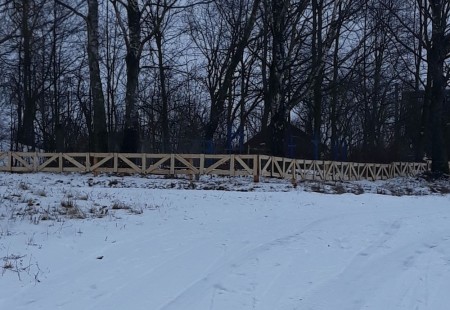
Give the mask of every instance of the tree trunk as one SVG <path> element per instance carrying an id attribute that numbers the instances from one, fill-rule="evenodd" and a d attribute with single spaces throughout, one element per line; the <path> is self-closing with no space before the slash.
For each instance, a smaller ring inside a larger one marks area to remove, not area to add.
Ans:
<path id="1" fill-rule="evenodd" d="M 312 1 L 313 7 L 313 23 L 312 62 L 312 71 L 315 75 L 313 79 L 313 132 L 314 154 L 314 159 L 320 159 L 321 155 L 321 132 L 322 110 L 322 84 L 324 79 L 323 66 L 322 62 L 323 60 L 323 47 L 322 34 L 323 26 L 322 11 L 323 13 L 322 1 L 314 0 Z"/>
<path id="2" fill-rule="evenodd" d="M 288 3 L 287 1 L 273 0 L 272 5 L 272 62 L 270 66 L 269 79 L 269 87 L 268 98 L 271 108 L 271 120 L 269 129 L 270 129 L 271 136 L 270 147 L 272 155 L 277 156 L 285 156 L 285 149 L 284 147 L 286 143 L 285 139 L 286 127 L 286 105 L 283 96 L 284 53 L 285 45 L 283 23 L 286 16 Z"/>
<path id="3" fill-rule="evenodd" d="M 331 147 L 332 159 L 335 160 L 342 159 L 341 156 L 340 143 L 338 142 L 337 115 L 337 108 L 339 99 L 338 89 L 339 81 L 338 83 L 339 73 L 339 32 L 336 38 L 333 56 L 333 74 L 332 87 L 331 110 L 330 120 L 331 124 Z"/>
<path id="4" fill-rule="evenodd" d="M 431 49 L 430 54 L 429 69 L 431 73 L 432 84 L 431 86 L 430 101 L 431 105 L 430 109 L 431 115 L 431 129 L 432 137 L 431 141 L 432 145 L 432 172 L 438 173 L 449 173 L 447 148 L 446 145 L 445 128 L 446 124 L 444 119 L 447 115 L 443 115 L 443 106 L 445 99 L 445 87 L 446 83 L 443 70 L 444 65 L 441 52 L 437 46 Z"/>
<path id="5" fill-rule="evenodd" d="M 88 39 L 87 50 L 90 78 L 90 90 L 92 95 L 93 105 L 93 115 L 94 152 L 106 152 L 108 148 L 107 130 L 106 117 L 103 92 L 100 71 L 99 62 L 100 58 L 99 53 L 99 25 L 98 4 L 98 0 L 89 0 L 88 3 L 87 28 Z"/>
<path id="6" fill-rule="evenodd" d="M 19 128 L 19 142 L 33 150 L 35 149 L 35 139 L 34 122 L 36 114 L 36 103 L 33 95 L 32 86 L 32 74 L 31 70 L 32 60 L 32 47 L 31 43 L 32 37 L 32 31 L 28 22 L 30 11 L 30 4 L 28 0 L 22 0 L 22 15 L 21 34 L 23 42 L 23 63 L 22 61 L 23 69 L 23 83 L 22 88 L 24 101 L 23 122 L 21 128 Z"/>
<path id="7" fill-rule="evenodd" d="M 160 80 L 161 94 L 161 101 L 162 105 L 161 110 L 162 139 L 162 149 L 161 149 L 163 153 L 171 152 L 170 142 L 169 119 L 168 94 L 167 94 L 165 70 L 164 66 L 162 44 L 162 34 L 158 32 L 155 36 L 156 46 L 157 46 L 158 62 L 159 76 Z"/>
<path id="8" fill-rule="evenodd" d="M 205 128 L 205 139 L 208 143 L 212 142 L 215 133 L 219 125 L 221 117 L 225 108 L 225 102 L 228 96 L 228 91 L 233 81 L 235 70 L 241 60 L 255 23 L 261 0 L 254 0 L 251 13 L 243 29 L 243 33 L 235 44 L 235 50 L 231 57 L 229 64 L 226 68 L 222 83 L 219 88 L 215 93 L 211 103 L 210 116 Z"/>
<path id="9" fill-rule="evenodd" d="M 138 129 L 138 112 L 137 114 L 138 85 L 140 66 L 140 60 L 141 34 L 141 28 L 140 24 L 141 20 L 141 14 L 137 0 L 128 0 L 127 12 L 129 32 L 129 44 L 127 47 L 126 62 L 127 78 L 125 104 L 126 102 L 124 137 L 122 145 L 122 151 L 131 152 L 137 152 L 138 145 L 137 144 L 139 132 Z M 133 143 L 128 143 L 133 140 Z"/>
<path id="10" fill-rule="evenodd" d="M 429 48 L 428 69 L 430 73 L 431 83 L 431 97 L 432 143 L 432 172 L 438 174 L 444 173 L 449 174 L 448 158 L 445 133 L 446 133 L 446 123 L 445 121 L 446 115 L 443 115 L 443 109 L 445 98 L 446 79 L 444 76 L 444 66 L 450 44 L 450 37 L 445 35 L 448 12 L 444 3 L 440 0 L 430 0 L 430 4 L 432 16 L 432 35 L 431 39 L 432 43 L 431 47 Z"/>
<path id="11" fill-rule="evenodd" d="M 129 37 L 129 46 L 127 46 L 126 63 L 127 73 L 126 96 L 125 100 L 126 102 L 125 127 L 131 127 L 136 119 L 137 118 L 136 111 L 139 70 L 139 65 L 140 61 L 139 56 L 139 51 L 141 43 L 141 29 L 140 24 L 141 14 L 139 8 L 138 1 L 134 0 L 128 0 L 127 12 Z"/>
<path id="12" fill-rule="evenodd" d="M 268 127 L 269 123 L 269 118 L 271 110 L 271 105 L 269 93 L 269 84 L 267 75 L 268 61 L 268 48 L 269 41 L 268 37 L 269 35 L 269 21 L 268 21 L 270 14 L 268 6 L 264 11 L 263 22 L 263 28 L 264 26 L 263 33 L 262 51 L 261 68 L 262 81 L 263 95 L 263 102 L 264 104 L 263 109 L 263 113 L 261 123 L 261 132 L 265 132 Z"/>

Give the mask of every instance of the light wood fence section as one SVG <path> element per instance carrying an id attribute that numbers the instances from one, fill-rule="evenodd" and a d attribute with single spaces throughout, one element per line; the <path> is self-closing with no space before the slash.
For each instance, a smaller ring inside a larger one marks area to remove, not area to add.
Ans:
<path id="1" fill-rule="evenodd" d="M 429 163 L 415 163 L 397 162 L 389 164 L 375 164 L 292 159 L 262 155 L 218 155 L 196 154 L 136 154 L 114 153 L 52 153 L 0 152 L 0 171 L 9 172 L 52 172 L 56 173 L 71 172 L 115 173 L 138 174 L 171 175 L 192 175 L 247 176 L 252 176 L 258 181 L 260 176 L 265 177 L 282 178 L 296 180 L 375 180 L 388 179 L 400 176 L 412 176 L 429 170 Z"/>

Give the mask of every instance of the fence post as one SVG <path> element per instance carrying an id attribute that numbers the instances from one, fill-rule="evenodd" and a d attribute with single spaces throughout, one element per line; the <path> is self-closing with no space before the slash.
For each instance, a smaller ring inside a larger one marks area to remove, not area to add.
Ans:
<path id="1" fill-rule="evenodd" d="M 118 155 L 117 153 L 113 153 L 113 172 L 116 173 L 118 172 Z"/>
<path id="2" fill-rule="evenodd" d="M 86 168 L 86 172 L 91 172 L 90 157 L 90 153 L 86 153 L 86 157 L 85 161 L 86 165 L 85 163 Z"/>
<path id="3" fill-rule="evenodd" d="M 199 176 L 203 175 L 205 170 L 205 156 L 204 154 L 200 154 L 199 161 L 200 159 L 199 168 Z"/>
<path id="4" fill-rule="evenodd" d="M 34 173 L 38 172 L 38 168 L 39 164 L 37 151 L 35 151 L 33 155 L 33 172 L 36 172 Z"/>
<path id="5" fill-rule="evenodd" d="M 63 171 L 63 156 L 61 152 L 60 152 L 58 156 L 58 164 L 59 172 L 62 173 Z"/>
<path id="6" fill-rule="evenodd" d="M 170 175 L 173 176 L 175 175 L 175 156 L 176 155 L 172 154 L 170 156 Z"/>
<path id="7" fill-rule="evenodd" d="M 230 176 L 235 176 L 235 155 L 233 154 L 231 154 L 230 159 Z"/>
<path id="8" fill-rule="evenodd" d="M 271 166 L 270 177 L 273 177 L 274 168 L 275 168 L 274 162 L 274 158 L 276 157 L 272 156 L 271 157 Z"/>
<path id="9" fill-rule="evenodd" d="M 296 169 L 297 161 L 296 159 L 292 159 L 293 161 L 292 160 L 293 165 L 292 172 L 293 179 L 295 182 L 297 178 L 296 173 Z"/>
<path id="10" fill-rule="evenodd" d="M 293 158 L 292 161 L 292 172 L 291 170 L 292 175 L 291 182 L 294 188 L 298 187 L 297 186 L 296 177 L 296 163 L 297 165 L 296 159 Z"/>
<path id="11" fill-rule="evenodd" d="M 8 153 L 7 166 L 7 170 L 10 172 L 12 172 L 13 161 L 12 158 L 12 153 L 10 150 Z"/>
<path id="12" fill-rule="evenodd" d="M 141 173 L 144 174 L 145 174 L 146 168 L 146 155 L 147 154 L 143 153 L 141 155 L 141 170 L 142 168 Z"/>
<path id="13" fill-rule="evenodd" d="M 260 181 L 260 170 L 259 159 L 259 155 L 254 155 L 253 158 L 253 174 L 254 182 L 257 183 Z"/>
<path id="14" fill-rule="evenodd" d="M 94 153 L 93 162 L 94 167 L 98 162 L 98 158 L 96 157 L 96 153 Z M 97 169 L 93 169 L 92 171 L 92 166 L 91 168 L 92 172 L 93 172 L 94 176 L 98 176 L 98 172 Z"/>

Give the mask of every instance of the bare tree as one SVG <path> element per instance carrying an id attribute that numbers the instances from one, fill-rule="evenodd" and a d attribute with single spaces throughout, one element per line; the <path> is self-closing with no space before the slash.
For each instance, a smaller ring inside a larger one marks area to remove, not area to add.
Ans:
<path id="1" fill-rule="evenodd" d="M 88 0 L 88 8 L 87 15 L 83 15 L 79 10 L 60 0 L 56 0 L 57 3 L 68 9 L 85 21 L 87 32 L 87 53 L 89 69 L 90 84 L 90 88 L 93 104 L 93 119 L 94 151 L 99 152 L 105 152 L 108 148 L 108 136 L 106 120 L 105 103 L 102 82 L 101 78 L 100 67 L 99 18 L 99 4 L 97 0 Z"/>
<path id="2" fill-rule="evenodd" d="M 423 152 L 425 142 L 428 136 L 427 132 L 429 127 L 431 132 L 432 171 L 437 174 L 449 173 L 448 161 L 447 142 L 449 131 L 448 119 L 444 112 L 445 92 L 449 78 L 448 59 L 450 59 L 450 4 L 448 1 L 436 0 L 415 0 L 411 6 L 419 21 L 419 25 L 409 23 L 409 19 L 405 19 L 403 15 L 397 13 L 396 16 L 402 27 L 415 36 L 418 43 L 414 49 L 409 49 L 415 56 L 416 62 L 415 89 L 418 91 L 421 72 L 420 66 L 423 61 L 427 64 L 425 91 L 425 96 L 423 102 L 421 132 L 420 131 L 421 139 L 419 149 Z M 398 42 L 404 46 L 408 47 L 404 40 L 393 31 L 392 32 Z M 422 48 L 426 55 L 423 57 Z M 430 122 L 429 126 L 426 125 Z"/>
<path id="3" fill-rule="evenodd" d="M 207 67 L 208 73 L 208 85 L 210 96 L 211 104 L 209 112 L 209 117 L 205 126 L 204 139 L 211 143 L 221 121 L 221 118 L 225 110 L 226 103 L 236 70 L 242 58 L 254 28 L 260 6 L 261 0 L 247 1 L 243 0 L 235 1 L 232 0 L 228 1 L 215 1 L 214 4 L 207 4 L 203 14 L 199 18 L 193 17 L 190 21 L 190 27 L 191 35 L 196 44 L 208 61 Z M 210 31 L 215 28 L 219 33 L 214 33 Z"/>
<path id="4" fill-rule="evenodd" d="M 450 2 L 439 0 L 428 0 L 427 5 L 420 7 L 424 14 L 429 14 L 431 21 L 431 36 L 426 35 L 426 43 L 429 77 L 431 80 L 431 105 L 432 133 L 432 171 L 436 173 L 449 173 L 448 156 L 446 144 L 446 139 L 449 132 L 449 125 L 443 112 L 443 108 L 445 100 L 445 90 L 449 77 L 450 71 L 445 72 L 445 62 L 450 56 Z"/>

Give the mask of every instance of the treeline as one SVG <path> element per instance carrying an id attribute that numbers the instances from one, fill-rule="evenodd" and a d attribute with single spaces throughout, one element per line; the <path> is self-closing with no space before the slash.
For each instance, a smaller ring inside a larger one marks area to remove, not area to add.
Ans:
<path id="1" fill-rule="evenodd" d="M 313 158 L 366 161 L 421 160 L 425 154 L 433 158 L 433 171 L 448 172 L 448 149 L 450 145 L 450 102 L 446 98 L 450 72 L 450 2 L 440 0 L 147 0 L 0 0 L 0 103 L 3 111 L 1 132 L 12 150 L 78 151 L 171 152 L 246 152 L 255 145 L 245 143 L 258 133 L 263 133 L 265 151 L 275 155 L 287 156 L 287 145 L 298 143 L 291 129 L 304 133 L 303 139 Z"/>

